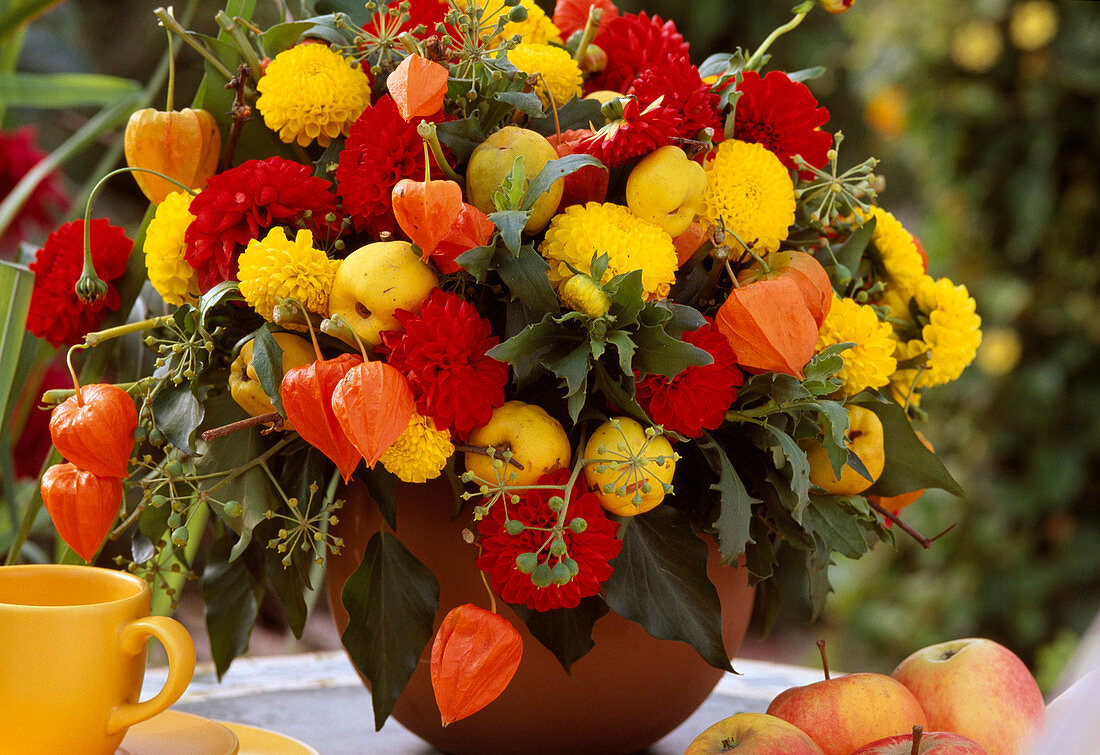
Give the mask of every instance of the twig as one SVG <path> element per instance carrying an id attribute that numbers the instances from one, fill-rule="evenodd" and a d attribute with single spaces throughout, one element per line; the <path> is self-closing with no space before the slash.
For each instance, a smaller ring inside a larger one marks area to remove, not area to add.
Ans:
<path id="1" fill-rule="evenodd" d="M 245 89 L 247 82 L 253 71 L 247 64 L 241 63 L 238 68 L 237 73 L 224 85 L 226 89 L 235 90 L 235 98 L 231 109 L 232 119 L 225 147 L 220 161 L 219 170 L 223 171 L 231 167 L 234 154 L 244 123 L 251 118 L 252 110 L 245 100 Z"/>
<path id="2" fill-rule="evenodd" d="M 892 513 L 873 501 L 867 500 L 870 506 L 885 518 L 892 522 L 909 535 L 925 549 L 929 549 L 934 541 L 938 539 L 954 528 L 955 524 L 953 524 L 937 535 L 931 538 L 925 536 Z"/>
<path id="3" fill-rule="evenodd" d="M 276 423 L 276 426 L 281 425 L 281 415 L 277 412 L 273 412 L 261 415 L 254 416 L 203 432 L 202 439 L 208 442 L 235 432 L 268 423 Z"/>
<path id="4" fill-rule="evenodd" d="M 501 454 L 500 450 L 494 446 L 480 446 L 458 443 L 453 443 L 456 450 L 468 453 L 476 453 L 489 456 L 493 458 L 500 458 L 510 464 L 521 470 L 525 467 L 513 458 L 505 459 Z"/>

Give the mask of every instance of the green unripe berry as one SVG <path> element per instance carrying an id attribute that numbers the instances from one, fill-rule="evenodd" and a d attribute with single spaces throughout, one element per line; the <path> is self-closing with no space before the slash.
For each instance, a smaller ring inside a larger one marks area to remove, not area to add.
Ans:
<path id="1" fill-rule="evenodd" d="M 505 522 L 505 531 L 511 535 L 517 535 L 524 531 L 525 525 L 518 520 L 512 519 Z"/>
<path id="2" fill-rule="evenodd" d="M 531 579 L 534 585 L 538 587 L 546 587 L 550 585 L 552 581 L 552 571 L 548 564 L 544 563 L 539 563 L 531 574 Z"/>
<path id="3" fill-rule="evenodd" d="M 151 502 L 154 507 L 158 507 L 162 506 L 166 503 L 168 499 L 164 495 L 160 494 L 156 494 L 151 497 Z"/>
<path id="4" fill-rule="evenodd" d="M 189 534 L 186 527 L 179 527 L 173 530 L 171 537 L 172 544 L 177 547 L 184 547 L 187 543 Z"/>
<path id="5" fill-rule="evenodd" d="M 154 428 L 149 434 L 149 442 L 153 445 L 158 447 L 164 444 L 165 440 L 165 435 L 158 429 Z"/>
<path id="6" fill-rule="evenodd" d="M 568 557 L 561 560 L 560 564 L 564 564 L 569 571 L 572 576 L 576 576 L 579 572 L 579 564 L 573 559 Z"/>
<path id="7" fill-rule="evenodd" d="M 553 496 L 548 501 L 548 505 L 551 510 L 556 513 L 560 512 L 564 508 L 565 502 L 561 496 Z"/>
<path id="8" fill-rule="evenodd" d="M 240 517 L 243 512 L 243 505 L 238 501 L 228 501 L 225 503 L 224 510 L 225 514 L 230 517 Z"/>
<path id="9" fill-rule="evenodd" d="M 179 512 L 173 511 L 169 516 L 167 520 L 167 526 L 174 530 L 180 528 L 183 523 L 181 514 Z"/>
<path id="10" fill-rule="evenodd" d="M 536 554 L 532 552 L 525 552 L 516 557 L 516 566 L 519 571 L 526 574 L 531 574 L 538 564 Z"/>
<path id="11" fill-rule="evenodd" d="M 177 477 L 183 474 L 183 466 L 177 461 L 174 460 L 165 465 L 164 470 L 166 474 L 172 477 Z"/>
<path id="12" fill-rule="evenodd" d="M 570 530 L 575 533 L 583 533 L 587 528 L 587 524 L 586 520 L 580 517 L 575 517 L 570 521 L 569 526 Z"/>
<path id="13" fill-rule="evenodd" d="M 552 581 L 558 585 L 565 585 L 572 579 L 572 575 L 566 565 L 560 562 L 559 561 L 551 570 Z"/>
<path id="14" fill-rule="evenodd" d="M 552 556 L 559 557 L 564 556 L 568 549 L 564 541 L 559 537 L 552 541 L 549 549 Z"/>

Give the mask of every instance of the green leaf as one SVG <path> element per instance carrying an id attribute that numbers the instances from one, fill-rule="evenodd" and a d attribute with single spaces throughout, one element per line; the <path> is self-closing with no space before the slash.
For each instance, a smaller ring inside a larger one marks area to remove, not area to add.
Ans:
<path id="1" fill-rule="evenodd" d="M 211 656 L 214 661 L 218 678 L 224 675 L 234 658 L 244 653 L 248 648 L 251 631 L 256 619 L 263 591 L 242 560 L 232 561 L 229 557 L 232 541 L 231 536 L 223 536 L 213 542 L 207 552 L 206 565 L 202 575 L 202 589 L 206 612 L 206 626 L 210 641 Z"/>
<path id="2" fill-rule="evenodd" d="M 841 502 L 845 499 L 836 496 L 812 495 L 803 515 L 803 524 L 807 530 L 820 540 L 828 551 L 836 551 L 851 559 L 857 559 L 868 550 L 867 542 L 856 516 Z"/>
<path id="3" fill-rule="evenodd" d="M 614 346 L 618 355 L 618 365 L 621 372 L 624 376 L 628 375 L 633 376 L 633 369 L 632 365 L 636 346 L 628 333 L 622 330 L 613 330 L 607 334 L 605 340 Z"/>
<path id="4" fill-rule="evenodd" d="M 437 135 L 441 143 L 450 150 L 459 164 L 465 163 L 475 148 L 485 141 L 487 137 L 477 119 L 473 115 L 463 119 L 439 123 L 436 127 Z"/>
<path id="5" fill-rule="evenodd" d="M 58 2 L 58 0 L 14 0 L 16 2 L 4 3 L 5 8 L 0 14 L 0 42 L 10 35 Z"/>
<path id="6" fill-rule="evenodd" d="M 543 107 L 537 95 L 533 92 L 500 91 L 493 94 L 492 99 L 505 103 L 531 117 L 536 118 L 542 117 L 544 113 Z"/>
<path id="7" fill-rule="evenodd" d="M 606 602 L 598 596 L 590 596 L 582 599 L 578 607 L 571 609 L 552 609 L 544 611 L 532 610 L 523 605 L 511 605 L 512 609 L 527 626 L 532 635 L 554 654 L 567 673 L 573 664 L 595 646 L 591 636 L 594 623 L 609 612 Z"/>
<path id="8" fill-rule="evenodd" d="M 238 283 L 234 281 L 222 281 L 214 286 L 200 297 L 198 305 L 201 321 L 205 323 L 205 318 L 220 305 L 229 301 L 243 301 L 243 297 L 240 295 Z"/>
<path id="9" fill-rule="evenodd" d="M 364 467 L 359 477 L 365 484 L 369 494 L 376 504 L 385 521 L 391 528 L 396 530 L 396 509 L 397 477 L 380 466 L 374 468 Z"/>
<path id="10" fill-rule="evenodd" d="M 271 402 L 276 411 L 285 419 L 286 415 L 281 400 L 281 384 L 283 376 L 282 367 L 282 357 L 283 351 L 265 324 L 256 331 L 252 353 L 252 365 L 256 372 L 259 383 Z"/>
<path id="11" fill-rule="evenodd" d="M 477 279 L 479 283 L 484 282 L 496 251 L 495 246 L 479 246 L 466 251 L 458 256 L 455 261 Z"/>
<path id="12" fill-rule="evenodd" d="M 273 25 L 260 36 L 260 45 L 262 54 L 273 58 L 281 52 L 291 47 L 299 41 L 305 33 L 318 24 L 314 21 L 297 21 Z M 326 32 L 322 30 L 317 36 L 325 37 Z M 340 43 L 347 42 L 341 38 Z"/>
<path id="13" fill-rule="evenodd" d="M 550 266 L 535 250 L 530 244 L 520 247 L 519 256 L 499 255 L 496 258 L 498 273 L 509 290 L 511 297 L 520 301 L 526 306 L 536 312 L 557 314 L 561 311 L 559 302 L 547 275 Z"/>
<path id="14" fill-rule="evenodd" d="M 786 432 L 770 424 L 766 424 L 760 427 L 769 433 L 778 443 L 778 449 L 791 467 L 790 487 L 799 504 L 790 512 L 797 523 L 802 524 L 802 515 L 809 502 L 809 465 L 806 454 Z"/>
<path id="15" fill-rule="evenodd" d="M 839 479 L 842 470 L 849 460 L 849 450 L 846 444 L 846 433 L 848 429 L 848 414 L 842 405 L 834 401 L 807 402 L 807 407 L 817 411 L 823 432 L 823 445 L 835 476 Z"/>
<path id="16" fill-rule="evenodd" d="M 668 307 L 671 312 L 671 316 L 665 324 L 665 330 L 675 338 L 681 338 L 684 332 L 696 330 L 706 324 L 706 319 L 700 311 L 692 307 L 674 303 L 669 303 L 664 305 Z"/>
<path id="17" fill-rule="evenodd" d="M 664 329 L 671 316 L 671 311 L 666 305 L 655 302 L 648 302 L 639 315 L 639 325 L 633 339 L 637 347 L 633 367 L 642 375 L 655 374 L 670 378 L 674 377 L 689 366 L 711 364 L 714 358 L 707 351 L 672 336 Z"/>
<path id="18" fill-rule="evenodd" d="M 754 542 L 749 531 L 752 518 L 752 505 L 761 501 L 750 496 L 726 452 L 710 433 L 704 433 L 705 442 L 699 442 L 698 447 L 710 467 L 719 477 L 718 481 L 710 486 L 711 490 L 717 491 L 720 495 L 718 516 L 712 523 L 716 530 L 722 565 L 733 564 L 746 549 L 746 545 Z"/>
<path id="19" fill-rule="evenodd" d="M 423 650 L 431 638 L 434 618 L 438 607 L 439 585 L 435 577 L 395 536 L 379 532 L 369 540 L 361 563 L 344 585 L 341 598 L 349 617 L 348 625 L 341 638 L 354 664 L 370 681 L 376 730 L 381 728 L 416 667 Z"/>
<path id="20" fill-rule="evenodd" d="M 964 495 L 964 491 L 936 455 L 923 446 L 910 424 L 903 408 L 892 402 L 867 401 L 857 404 L 874 412 L 883 423 L 884 437 L 885 465 L 882 474 L 865 494 L 891 496 L 930 487 L 939 488 L 958 496 Z"/>
<path id="21" fill-rule="evenodd" d="M 17 368 L 20 362 L 20 354 L 26 330 L 26 318 L 33 288 L 34 274 L 28 269 L 6 261 L 0 261 L 0 426 L 6 427 L 8 400 Z"/>
<path id="22" fill-rule="evenodd" d="M 128 100 L 140 95 L 142 86 L 134 80 L 101 74 L 77 73 L 37 73 L 15 72 L 11 73 L 0 73 L 0 107 L 14 108 L 65 109 L 88 107 L 103 107 L 122 100 Z"/>
<path id="23" fill-rule="evenodd" d="M 613 572 L 605 584 L 607 603 L 616 613 L 639 624 L 651 635 L 659 639 L 684 641 L 691 645 L 706 662 L 719 669 L 732 671 L 721 633 L 721 605 L 717 591 L 707 575 L 708 547 L 693 533 L 688 516 L 666 504 L 641 515 L 621 520 L 620 533 L 624 548 L 612 562 Z"/>
<path id="24" fill-rule="evenodd" d="M 851 234 L 844 244 L 834 252 L 837 263 L 844 265 L 853 272 L 858 268 L 859 262 L 872 237 L 876 222 L 875 218 L 871 217 Z"/>
<path id="25" fill-rule="evenodd" d="M 808 68 L 802 69 L 786 74 L 793 81 L 802 82 L 818 78 L 827 72 L 827 68 L 823 66 L 815 66 Z"/>
<path id="26" fill-rule="evenodd" d="M 809 584 L 809 593 L 813 618 L 816 619 L 824 609 L 828 593 L 833 591 L 828 579 L 828 568 L 831 564 L 831 553 L 821 540 L 815 537 L 815 547 L 806 554 L 806 568 Z"/>
<path id="27" fill-rule="evenodd" d="M 530 213 L 522 210 L 504 210 L 488 214 L 488 217 L 498 229 L 501 237 L 509 251 L 514 255 L 518 255 L 522 244 L 521 235 L 524 227 L 528 220 Z"/>
<path id="28" fill-rule="evenodd" d="M 556 323 L 552 314 L 546 314 L 541 321 L 527 326 L 516 335 L 492 348 L 486 353 L 493 358 L 514 365 L 524 358 L 530 358 L 542 363 L 544 359 L 553 355 L 568 353 L 585 337 L 578 331 L 573 331 Z"/>
<path id="29" fill-rule="evenodd" d="M 528 209 L 521 207 L 525 189 L 527 185 L 527 180 L 524 166 L 525 158 L 521 153 L 514 158 L 510 169 L 501 180 L 500 189 L 492 192 L 491 197 L 494 205 L 498 211 L 507 212 Z"/>
<path id="30" fill-rule="evenodd" d="M 557 181 L 569 175 L 583 167 L 590 165 L 606 169 L 602 162 L 592 156 L 583 154 L 573 154 L 547 162 L 530 183 L 528 187 L 522 203 L 519 209 L 530 210 L 538 199 Z"/>
<path id="31" fill-rule="evenodd" d="M 194 393 L 189 382 L 176 386 L 166 385 L 159 390 L 153 399 L 151 407 L 155 424 L 173 446 L 189 455 L 194 455 L 194 437 L 197 430 L 202 423 L 204 415 L 204 407 Z"/>
<path id="32" fill-rule="evenodd" d="M 642 270 L 634 270 L 614 277 L 604 286 L 611 296 L 611 305 L 608 313 L 613 316 L 617 328 L 624 328 L 634 325 L 644 305 L 643 294 Z"/>
<path id="33" fill-rule="evenodd" d="M 551 114 L 546 117 L 530 120 L 527 127 L 545 136 L 556 133 L 557 128 L 564 132 L 571 129 L 586 129 L 592 127 L 595 123 L 597 128 L 605 122 L 601 110 L 602 105 L 598 101 L 579 98 L 574 98 L 558 109 L 557 123 Z"/>

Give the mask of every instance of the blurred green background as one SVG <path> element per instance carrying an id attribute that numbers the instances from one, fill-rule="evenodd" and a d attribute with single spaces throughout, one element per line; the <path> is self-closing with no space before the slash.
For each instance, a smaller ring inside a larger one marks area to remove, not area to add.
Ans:
<path id="1" fill-rule="evenodd" d="M 882 545 L 859 563 L 842 563 L 833 571 L 834 594 L 824 617 L 812 625 L 798 574 L 786 575 L 783 627 L 796 629 L 791 660 L 816 663 L 812 637 L 828 637 L 834 665 L 845 670 L 888 670 L 909 652 L 932 642 L 973 635 L 995 638 L 1022 655 L 1048 690 L 1100 606 L 1100 313 L 1097 294 L 1100 267 L 1100 3 L 1083 0 L 922 0 L 860 0 L 842 17 L 815 10 L 801 27 L 772 46 L 773 64 L 788 71 L 824 64 L 830 72 L 808 84 L 833 116 L 825 128 L 844 131 L 843 167 L 877 155 L 887 185 L 879 201 L 919 237 L 930 256 L 930 273 L 966 284 L 978 302 L 985 338 L 977 361 L 957 383 L 931 391 L 921 405 L 932 416 L 925 432 L 968 493 L 961 499 L 929 492 L 902 515 L 927 536 L 956 525 L 927 551 L 900 533 L 896 550 Z M 151 15 L 158 2 L 70 0 L 35 22 L 28 30 L 18 70 L 99 72 L 149 82 L 164 51 L 164 37 Z M 623 11 L 645 10 L 673 20 L 691 44 L 695 63 L 714 52 L 754 46 L 789 16 L 791 0 L 621 0 Z M 36 122 L 44 149 L 56 147 L 96 111 L 76 108 L 62 111 L 8 110 L 4 126 Z M 65 186 L 73 196 L 111 160 L 118 129 L 66 167 Z M 116 224 L 132 223 L 145 209 L 140 196 L 128 181 L 117 181 L 104 202 Z M 183 52 L 178 91 L 192 91 L 199 72 L 196 55 Z M 198 2 L 193 27 L 212 34 L 215 2 Z"/>

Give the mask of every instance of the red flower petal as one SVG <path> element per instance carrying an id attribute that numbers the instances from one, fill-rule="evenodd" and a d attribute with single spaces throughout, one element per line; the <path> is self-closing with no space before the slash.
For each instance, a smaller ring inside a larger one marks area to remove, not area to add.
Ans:
<path id="1" fill-rule="evenodd" d="M 763 77 L 755 72 L 745 72 L 737 88 L 742 94 L 737 104 L 734 139 L 759 143 L 777 155 L 788 169 L 795 170 L 794 155 L 800 155 L 808 164 L 822 169 L 828 161 L 827 153 L 832 145 L 832 135 L 819 129 L 829 120 L 829 112 L 820 106 L 804 83 L 792 81 L 784 72 L 772 71 Z M 808 171 L 803 171 L 801 177 L 807 179 L 813 175 Z"/>

